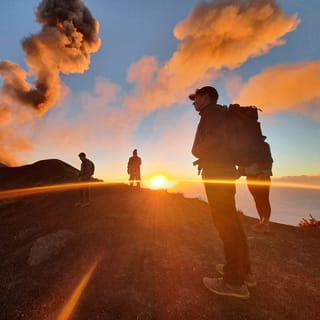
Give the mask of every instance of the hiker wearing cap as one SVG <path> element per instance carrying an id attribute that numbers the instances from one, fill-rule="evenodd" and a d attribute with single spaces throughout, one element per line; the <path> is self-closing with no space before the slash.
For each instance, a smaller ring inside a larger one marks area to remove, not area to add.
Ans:
<path id="1" fill-rule="evenodd" d="M 134 149 L 131 157 L 129 158 L 127 166 L 127 172 L 129 175 L 130 187 L 133 187 L 135 181 L 136 183 L 137 188 L 140 188 L 140 184 L 141 176 L 140 168 L 142 161 L 140 157 L 139 158 L 137 149 Z"/>
<path id="2" fill-rule="evenodd" d="M 193 163 L 198 166 L 198 172 L 201 174 L 204 181 L 205 188 L 214 223 L 218 231 L 223 244 L 225 259 L 225 264 L 216 264 L 216 270 L 220 275 L 220 277 L 212 278 L 205 277 L 203 280 L 204 285 L 211 291 L 219 295 L 231 296 L 243 299 L 248 299 L 250 294 L 247 286 L 255 286 L 255 281 L 251 271 L 248 249 L 247 240 L 238 216 L 235 203 L 235 180 L 239 177 L 236 168 L 231 158 L 230 151 L 228 147 L 228 140 L 226 127 L 225 108 L 217 104 L 218 96 L 217 89 L 207 86 L 197 90 L 188 97 L 195 103 L 193 103 L 195 110 L 200 114 L 200 121 L 196 133 L 192 149 L 192 154 L 198 159 Z"/>
<path id="3" fill-rule="evenodd" d="M 79 175 L 79 182 L 88 182 L 91 180 L 92 176 L 94 173 L 95 167 L 93 162 L 87 158 L 86 157 L 86 153 L 82 152 L 78 155 L 81 161 L 81 167 Z M 80 206 L 84 207 L 89 205 L 90 203 L 89 188 L 88 186 L 84 186 L 80 188 L 80 202 L 75 205 Z"/>

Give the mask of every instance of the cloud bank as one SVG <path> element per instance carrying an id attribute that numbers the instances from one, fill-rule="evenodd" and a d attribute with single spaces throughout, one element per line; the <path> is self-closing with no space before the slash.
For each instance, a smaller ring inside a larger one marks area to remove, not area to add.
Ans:
<path id="1" fill-rule="evenodd" d="M 273 48 L 285 44 L 283 36 L 296 29 L 300 21 L 296 15 L 285 15 L 275 0 L 242 0 L 240 1 L 213 1 L 196 5 L 188 17 L 176 25 L 173 32 L 178 42 L 177 50 L 173 52 L 170 59 L 163 63 L 150 56 L 143 57 L 129 68 L 127 79 L 133 86 L 133 90 L 126 96 L 122 91 L 115 104 L 110 100 L 114 93 L 110 91 L 110 84 L 101 85 L 99 94 L 83 94 L 80 99 L 89 99 L 90 110 L 83 107 L 72 118 L 63 116 L 63 112 L 51 122 L 41 138 L 37 137 L 37 144 L 49 137 L 55 147 L 78 143 L 79 148 L 83 145 L 83 141 L 91 141 L 97 148 L 128 141 L 139 123 L 144 116 L 158 109 L 167 108 L 177 103 L 185 104 L 188 92 L 215 79 L 223 68 L 234 70 L 251 58 L 266 54 Z M 36 10 L 36 19 L 43 26 L 40 33 L 23 40 L 23 48 L 26 53 L 26 61 L 30 71 L 26 72 L 17 65 L 8 61 L 0 62 L 0 74 L 3 80 L 0 96 L 0 119 L 13 117 L 13 105 L 20 104 L 41 115 L 57 103 L 60 97 L 62 85 L 59 78 L 60 73 L 82 73 L 88 68 L 90 61 L 90 54 L 97 51 L 100 45 L 100 40 L 97 36 L 99 24 L 92 16 L 81 0 L 64 1 L 60 0 L 43 0 Z M 36 80 L 33 85 L 26 81 L 31 74 Z M 104 142 L 100 142 L 102 135 L 106 137 Z M 11 148 L 15 148 L 15 144 L 12 140 Z M 20 132 L 19 123 L 16 131 Z M 72 104 L 77 104 L 77 98 Z M 9 146 L 6 153 L 10 153 Z"/>
<path id="2" fill-rule="evenodd" d="M 180 43 L 170 59 L 161 66 L 154 57 L 145 57 L 132 66 L 128 74 L 128 80 L 135 85 L 134 95 L 127 100 L 128 106 L 132 108 L 152 111 L 156 109 L 169 106 L 184 99 L 188 92 L 198 86 L 212 80 L 222 68 L 235 69 L 251 58 L 266 54 L 274 47 L 284 44 L 283 36 L 296 29 L 300 21 L 296 15 L 289 16 L 284 14 L 275 0 L 251 0 L 249 1 L 215 1 L 208 3 L 202 3 L 195 7 L 187 18 L 176 25 L 173 33 Z"/>
<path id="3" fill-rule="evenodd" d="M 262 108 L 265 112 L 278 112 L 292 110 L 302 112 L 309 115 L 312 119 L 320 120 L 320 112 L 315 110 L 320 108 L 320 61 L 311 61 L 275 66 L 271 67 L 264 70 L 259 74 L 253 77 L 242 87 L 238 96 L 235 100 L 242 104 L 255 104 Z"/>

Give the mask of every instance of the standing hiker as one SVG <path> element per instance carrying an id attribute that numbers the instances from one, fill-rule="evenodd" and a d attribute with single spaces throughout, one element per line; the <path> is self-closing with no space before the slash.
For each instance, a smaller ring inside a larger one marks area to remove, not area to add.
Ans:
<path id="1" fill-rule="evenodd" d="M 82 182 L 88 182 L 90 181 L 95 169 L 94 163 L 90 160 L 86 158 L 86 153 L 82 152 L 78 155 L 81 161 L 81 167 L 79 175 L 79 181 Z M 80 202 L 76 204 L 81 206 L 83 206 L 82 207 L 90 205 L 90 201 L 89 186 L 82 186 L 84 187 L 80 187 Z"/>
<path id="2" fill-rule="evenodd" d="M 225 264 L 216 264 L 216 269 L 223 277 L 212 278 L 204 277 L 203 282 L 208 289 L 216 294 L 221 295 L 231 296 L 243 299 L 248 299 L 250 294 L 247 286 L 256 286 L 255 280 L 251 272 L 251 268 L 248 250 L 247 240 L 238 216 L 235 203 L 235 181 L 238 176 L 237 170 L 231 158 L 228 142 L 225 109 L 217 104 L 218 97 L 218 93 L 214 87 L 206 86 L 189 95 L 197 112 L 199 112 L 200 118 L 192 149 L 192 153 L 198 160 L 194 162 L 198 167 L 204 181 L 205 188 L 214 223 L 218 231 L 223 244 L 225 259 Z M 227 180 L 229 183 L 223 183 L 222 180 Z"/>
<path id="3" fill-rule="evenodd" d="M 272 172 L 272 167 L 273 161 L 269 145 L 265 140 L 261 146 L 261 150 L 259 153 L 260 157 L 257 162 L 243 168 L 240 167 L 239 170 L 240 174 L 247 176 L 247 182 L 248 188 L 251 194 L 254 199 L 257 211 L 259 215 L 260 220 L 257 224 L 253 225 L 252 230 L 255 232 L 262 233 L 269 232 L 269 224 L 271 213 L 271 207 L 269 198 L 270 192 L 270 188 Z M 265 135 L 263 139 L 266 139 Z"/>
<path id="4" fill-rule="evenodd" d="M 133 155 L 129 158 L 127 166 L 127 172 L 129 175 L 130 187 L 133 187 L 134 183 L 135 181 L 137 186 L 139 189 L 140 187 L 141 175 L 140 168 L 142 161 L 140 157 L 139 158 L 137 149 L 134 149 L 133 151 Z"/>

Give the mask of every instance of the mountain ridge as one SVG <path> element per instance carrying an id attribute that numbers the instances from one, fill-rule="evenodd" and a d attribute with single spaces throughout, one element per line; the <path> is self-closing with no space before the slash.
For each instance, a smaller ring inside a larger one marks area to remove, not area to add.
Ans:
<path id="1" fill-rule="evenodd" d="M 9 189 L 22 188 L 50 185 L 65 183 L 70 183 L 78 181 L 79 174 L 79 170 L 59 159 L 45 159 L 34 162 L 35 163 L 14 167 L 0 167 L 0 190 L 5 190 Z M 97 179 L 92 178 L 92 181 L 102 181 Z"/>

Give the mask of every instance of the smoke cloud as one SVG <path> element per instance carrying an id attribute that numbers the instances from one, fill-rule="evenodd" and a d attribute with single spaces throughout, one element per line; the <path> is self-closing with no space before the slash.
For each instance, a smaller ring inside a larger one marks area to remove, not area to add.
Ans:
<path id="1" fill-rule="evenodd" d="M 81 0 L 43 0 L 38 6 L 35 11 L 36 21 L 42 25 L 42 30 L 38 33 L 26 38 L 22 41 L 22 47 L 26 55 L 25 59 L 29 69 L 28 73 L 22 69 L 15 63 L 8 61 L 4 61 L 0 62 L 0 75 L 4 81 L 0 93 L 0 104 L 7 106 L 17 104 L 30 107 L 34 110 L 41 114 L 45 112 L 55 104 L 59 99 L 61 91 L 60 73 L 68 74 L 73 73 L 82 73 L 88 69 L 90 62 L 90 53 L 96 52 L 100 46 L 100 40 L 97 36 L 99 29 L 99 25 L 98 21 L 94 19 L 89 11 Z M 35 78 L 34 84 L 30 84 L 27 79 L 28 75 Z"/>
<path id="2" fill-rule="evenodd" d="M 27 122 L 29 128 L 33 128 L 32 118 L 36 115 L 42 115 L 57 103 L 66 91 L 60 80 L 60 74 L 82 73 L 88 69 L 90 62 L 90 54 L 96 52 L 100 46 L 100 40 L 97 35 L 99 30 L 99 23 L 92 16 L 81 0 L 43 0 L 35 10 L 36 21 L 42 25 L 40 32 L 22 40 L 22 47 L 25 53 L 25 60 L 28 67 L 27 72 L 14 62 L 0 61 L 0 76 L 2 80 L 2 85 L 0 89 L 0 138 L 1 144 L 0 161 L 12 165 L 21 164 L 16 159 L 16 155 L 20 152 L 25 152 L 32 150 L 32 145 L 23 127 Z M 30 83 L 30 79 L 34 79 L 34 83 Z"/>
<path id="3" fill-rule="evenodd" d="M 276 66 L 265 69 L 259 74 L 251 78 L 242 88 L 236 101 L 243 104 L 255 104 L 262 108 L 265 112 L 278 112 L 290 110 L 304 112 L 313 118 L 319 119 L 319 108 L 320 94 L 319 90 L 320 86 L 320 61 L 312 61 Z"/>
<path id="4" fill-rule="evenodd" d="M 286 42 L 282 37 L 289 32 L 294 31 L 300 22 L 296 15 L 289 16 L 284 14 L 275 0 L 253 0 L 243 1 L 215 1 L 200 4 L 194 8 L 189 16 L 175 27 L 174 32 L 175 37 L 180 41 L 179 46 L 170 59 L 161 67 L 153 57 L 145 57 L 130 68 L 128 75 L 128 80 L 136 85 L 135 95 L 129 98 L 127 102 L 130 107 L 134 109 L 154 110 L 163 107 L 167 107 L 176 102 L 185 98 L 186 94 L 197 86 L 205 84 L 216 76 L 219 70 L 226 68 L 233 70 L 251 58 L 265 54 L 274 47 L 282 45 Z"/>

